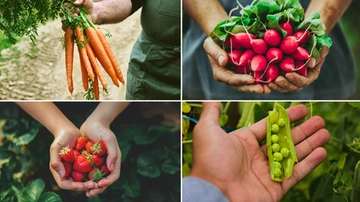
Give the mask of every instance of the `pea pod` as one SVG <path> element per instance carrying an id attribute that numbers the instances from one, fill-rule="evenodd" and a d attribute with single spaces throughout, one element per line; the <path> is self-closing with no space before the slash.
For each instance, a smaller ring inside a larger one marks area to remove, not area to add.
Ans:
<path id="1" fill-rule="evenodd" d="M 268 116 L 267 127 L 267 145 L 269 166 L 270 168 L 270 173 L 272 180 L 279 182 L 283 181 L 284 177 L 289 178 L 292 174 L 294 163 L 298 161 L 297 158 L 295 149 L 294 144 L 292 139 L 290 121 L 287 113 L 285 109 L 278 103 L 274 103 L 273 111 L 270 112 Z"/>

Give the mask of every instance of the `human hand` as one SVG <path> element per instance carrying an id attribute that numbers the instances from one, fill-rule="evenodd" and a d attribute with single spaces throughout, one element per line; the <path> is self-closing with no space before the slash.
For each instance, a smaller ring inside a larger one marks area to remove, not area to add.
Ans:
<path id="1" fill-rule="evenodd" d="M 61 148 L 61 146 L 68 146 L 72 148 L 76 147 L 75 146 L 76 140 L 80 135 L 80 131 L 76 128 L 72 129 L 65 129 L 58 132 L 60 133 L 54 134 L 55 138 L 50 147 L 50 163 L 49 167 L 52 174 L 59 187 L 62 189 L 71 190 L 79 190 L 83 191 L 93 187 L 88 187 L 85 183 L 73 181 L 71 178 L 65 177 L 64 178 L 65 173 L 65 169 L 63 163 L 61 162 L 61 158 L 59 155 Z"/>
<path id="2" fill-rule="evenodd" d="M 284 78 L 284 76 L 280 76 L 273 82 L 269 83 L 269 87 L 272 89 L 282 93 L 291 92 L 296 92 L 309 85 L 317 79 L 320 73 L 321 68 L 330 49 L 326 46 L 324 46 L 321 51 L 320 56 L 318 59 L 311 57 L 308 63 L 308 73 L 307 77 L 301 75 L 295 72 L 287 73 Z"/>
<path id="3" fill-rule="evenodd" d="M 94 142 L 99 141 L 100 137 L 105 144 L 107 148 L 107 152 L 106 165 L 109 170 L 110 170 L 110 174 L 106 178 L 102 179 L 96 183 L 97 182 L 90 181 L 86 182 L 87 187 L 92 187 L 85 192 L 88 197 L 102 193 L 104 190 L 118 179 L 120 175 L 121 152 L 115 135 L 110 129 L 109 127 L 99 122 L 86 120 L 82 125 L 80 129 L 81 133 L 87 137 Z"/>
<path id="4" fill-rule="evenodd" d="M 236 74 L 231 71 L 226 69 L 225 66 L 228 61 L 227 53 L 220 47 L 209 37 L 203 43 L 204 48 L 208 55 L 209 60 L 213 70 L 214 80 L 225 83 L 232 88 L 239 91 L 246 92 L 256 93 L 260 94 L 262 93 L 267 94 L 271 91 L 267 84 L 254 84 L 254 79 L 252 76 L 244 74 Z"/>
<path id="5" fill-rule="evenodd" d="M 321 117 L 315 116 L 291 130 L 296 151 L 299 162 L 294 165 L 293 174 L 289 179 L 285 178 L 282 183 L 274 182 L 271 178 L 268 163 L 266 145 L 259 146 L 259 143 L 266 138 L 266 118 L 248 127 L 238 131 L 227 134 L 219 127 L 220 107 L 218 103 L 203 103 L 203 110 L 200 119 L 193 132 L 193 164 L 190 176 L 201 178 L 217 186 L 225 195 L 231 201 L 279 201 L 287 191 L 307 175 L 326 158 L 326 150 L 320 147 L 330 140 L 330 134 L 324 127 L 324 122 Z M 300 105 L 287 109 L 291 123 L 306 116 L 307 112 L 306 106 Z"/>

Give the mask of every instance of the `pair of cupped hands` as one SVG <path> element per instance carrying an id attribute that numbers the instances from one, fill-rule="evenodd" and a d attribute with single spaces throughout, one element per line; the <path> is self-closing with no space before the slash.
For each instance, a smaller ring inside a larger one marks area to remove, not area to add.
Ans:
<path id="1" fill-rule="evenodd" d="M 255 93 L 262 94 L 269 94 L 273 90 L 282 93 L 293 92 L 297 92 L 309 85 L 317 79 L 320 73 L 321 68 L 329 51 L 329 48 L 325 46 L 322 49 L 319 58 L 310 58 L 307 66 L 308 68 L 308 75 L 307 77 L 299 75 L 295 72 L 288 73 L 284 76 L 279 76 L 275 81 L 265 84 L 254 84 L 254 79 L 251 75 L 241 74 L 237 74 L 229 70 L 225 67 L 228 61 L 227 53 L 220 47 L 209 37 L 204 42 L 203 46 L 208 55 L 211 66 L 212 66 L 214 78 L 217 81 L 225 83 L 229 86 L 238 91 Z"/>
<path id="2" fill-rule="evenodd" d="M 104 190 L 118 179 L 120 175 L 120 169 L 121 153 L 115 134 L 110 130 L 109 125 L 96 121 L 90 121 L 86 120 L 79 129 L 74 126 L 73 128 L 66 128 L 62 129 L 53 135 L 56 137 L 50 147 L 50 170 L 56 182 L 61 189 L 71 190 L 86 191 L 86 195 L 89 197 L 102 193 Z M 97 182 L 92 181 L 80 182 L 76 182 L 69 177 L 64 177 L 65 173 L 65 168 L 61 161 L 59 154 L 61 147 L 60 145 L 75 148 L 76 140 L 80 135 L 84 135 L 94 142 L 98 141 L 101 137 L 107 148 L 107 152 L 106 165 L 110 171 L 110 174 L 105 178 Z"/>

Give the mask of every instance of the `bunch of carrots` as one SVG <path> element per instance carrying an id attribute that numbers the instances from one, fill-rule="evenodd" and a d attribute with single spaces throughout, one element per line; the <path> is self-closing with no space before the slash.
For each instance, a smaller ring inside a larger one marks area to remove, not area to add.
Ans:
<path id="1" fill-rule="evenodd" d="M 108 42 L 104 34 L 101 30 L 96 28 L 94 24 L 89 19 L 84 12 L 80 11 L 79 15 L 77 16 L 77 20 L 72 20 L 73 23 L 68 25 L 65 31 L 64 38 L 65 51 L 66 73 L 68 88 L 71 95 L 74 89 L 73 83 L 74 53 L 74 47 L 76 43 L 79 54 L 82 77 L 82 81 L 83 87 L 86 92 L 86 99 L 94 99 L 99 100 L 100 96 L 99 81 L 106 93 L 107 91 L 107 84 L 101 71 L 99 62 L 111 79 L 114 84 L 119 88 L 119 80 L 124 86 L 125 82 L 122 73 Z"/>

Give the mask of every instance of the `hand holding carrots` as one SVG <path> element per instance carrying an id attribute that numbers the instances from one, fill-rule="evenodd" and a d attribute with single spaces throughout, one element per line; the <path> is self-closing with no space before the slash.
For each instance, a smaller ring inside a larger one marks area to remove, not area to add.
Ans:
<path id="1" fill-rule="evenodd" d="M 103 32 L 95 27 L 95 26 L 85 13 L 88 11 L 79 6 L 78 11 L 78 15 L 72 15 L 72 12 L 62 10 L 63 12 L 63 24 L 67 26 L 64 36 L 65 39 L 66 73 L 69 93 L 72 93 L 74 89 L 73 86 L 73 80 L 72 75 L 73 67 L 74 43 L 77 46 L 79 54 L 82 77 L 83 89 L 88 92 L 85 95 L 87 99 L 99 99 L 100 95 L 99 84 L 100 82 L 105 92 L 107 89 L 107 85 L 98 63 L 98 60 L 102 66 L 110 77 L 113 83 L 119 88 L 119 80 L 124 86 L 125 82 L 121 70 Z M 92 4 L 87 1 L 79 1 L 76 3 L 84 3 L 88 8 L 92 8 Z"/>

